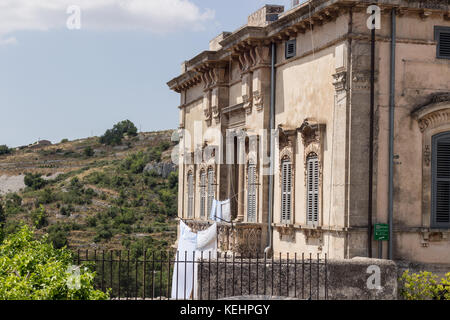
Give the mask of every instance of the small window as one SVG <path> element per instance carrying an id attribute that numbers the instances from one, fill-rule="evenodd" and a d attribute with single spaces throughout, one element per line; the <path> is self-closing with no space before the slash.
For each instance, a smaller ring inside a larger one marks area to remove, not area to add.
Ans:
<path id="1" fill-rule="evenodd" d="M 307 161 L 307 224 L 312 225 L 318 225 L 319 210 L 319 165 L 318 158 L 316 154 L 313 153 L 308 156 Z"/>
<path id="2" fill-rule="evenodd" d="M 210 213 L 213 201 L 215 196 L 214 175 L 214 171 L 211 167 L 209 170 L 208 168 L 208 188 L 207 193 L 208 191 L 207 204 L 207 212 Z"/>
<path id="3" fill-rule="evenodd" d="M 284 158 L 282 161 L 282 184 L 281 215 L 281 223 L 286 224 L 291 224 L 292 198 L 292 164 L 289 158 Z"/>
<path id="4" fill-rule="evenodd" d="M 187 211 L 188 209 L 187 216 L 189 218 L 193 218 L 194 202 L 194 180 L 193 173 L 191 172 L 189 172 L 187 176 L 188 188 L 188 206 Z"/>
<path id="5" fill-rule="evenodd" d="M 450 132 L 446 132 L 437 135 L 433 137 L 432 164 L 432 197 L 433 201 L 432 208 L 432 219 L 431 226 L 437 228 L 450 228 Z"/>
<path id="6" fill-rule="evenodd" d="M 290 40 L 286 41 L 285 54 L 285 58 L 288 59 L 296 56 L 296 39 L 292 39 L 294 40 Z"/>
<path id="7" fill-rule="evenodd" d="M 206 201 L 207 197 L 206 190 L 206 182 L 207 184 L 206 177 L 206 171 L 204 170 L 202 170 L 200 174 L 200 215 L 201 217 L 205 217 L 206 213 Z"/>
<path id="8" fill-rule="evenodd" d="M 247 188 L 248 192 L 247 207 L 247 218 L 248 222 L 256 222 L 256 165 L 251 163 L 250 163 L 248 167 L 248 184 Z"/>
<path id="9" fill-rule="evenodd" d="M 439 26 L 435 26 L 435 41 L 437 41 L 437 58 L 444 59 L 450 59 L 450 27 Z"/>

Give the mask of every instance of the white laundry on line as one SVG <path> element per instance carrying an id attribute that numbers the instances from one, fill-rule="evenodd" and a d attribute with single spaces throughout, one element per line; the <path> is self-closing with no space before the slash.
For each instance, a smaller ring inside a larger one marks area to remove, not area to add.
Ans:
<path id="1" fill-rule="evenodd" d="M 194 261 L 200 260 L 203 254 L 203 259 L 217 259 L 217 224 L 215 223 L 206 230 L 195 233 L 182 221 L 180 221 L 180 236 L 178 246 L 178 254 L 174 266 L 172 282 L 172 289 L 171 298 L 174 299 L 183 300 L 190 299 L 193 289 L 194 291 L 193 298 L 198 300 L 197 279 L 197 274 L 198 264 L 194 263 Z"/>
<path id="2" fill-rule="evenodd" d="M 214 199 L 211 208 L 210 216 L 210 220 L 220 222 L 222 221 L 227 222 L 231 222 L 231 202 L 230 200 L 220 201 Z"/>
<path id="3" fill-rule="evenodd" d="M 172 282 L 172 289 L 171 298 L 181 300 L 190 299 L 193 288 L 193 281 L 195 281 L 194 275 L 197 273 L 193 263 L 194 257 L 194 252 L 197 246 L 197 234 L 192 232 L 192 230 L 182 221 L 180 221 L 180 235 L 178 245 L 178 258 L 175 263 L 174 268 Z"/>
<path id="4" fill-rule="evenodd" d="M 217 259 L 217 223 L 215 223 L 210 227 L 203 231 L 199 231 L 197 234 L 197 246 L 196 259 L 199 260 L 203 257 L 203 259 Z M 198 292 L 197 283 L 198 285 L 197 276 L 197 269 L 195 269 L 194 282 L 195 283 L 194 288 L 194 299 L 198 301 Z M 196 264 L 196 268 L 199 266 Z"/>

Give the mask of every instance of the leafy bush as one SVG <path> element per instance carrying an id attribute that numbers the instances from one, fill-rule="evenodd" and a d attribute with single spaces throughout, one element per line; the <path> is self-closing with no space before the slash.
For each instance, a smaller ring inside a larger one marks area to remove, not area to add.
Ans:
<path id="1" fill-rule="evenodd" d="M 60 143 L 67 143 L 69 140 L 67 138 L 63 138 L 65 139 L 62 139 Z"/>
<path id="2" fill-rule="evenodd" d="M 112 129 L 108 129 L 103 136 L 100 137 L 100 143 L 108 145 L 120 145 L 125 134 L 129 136 L 137 136 L 137 129 L 135 125 L 129 120 L 125 120 L 116 124 Z"/>
<path id="3" fill-rule="evenodd" d="M 87 146 L 89 147 L 84 148 L 83 153 L 86 157 L 90 157 L 94 156 L 94 151 L 91 146 Z"/>
<path id="4" fill-rule="evenodd" d="M 79 276 L 74 276 L 72 263 L 72 254 L 67 249 L 55 249 L 46 237 L 38 240 L 33 240 L 34 234 L 30 227 L 24 226 L 17 233 L 8 236 L 0 247 L 0 300 L 105 300 L 109 298 L 108 294 L 94 289 L 94 281 L 95 273 L 83 266 L 79 268 Z"/>
<path id="5" fill-rule="evenodd" d="M 58 224 L 52 225 L 48 228 L 47 233 L 48 231 L 48 241 L 52 244 L 54 248 L 59 249 L 60 249 L 67 246 L 68 244 L 68 236 L 70 229 L 70 227 L 65 226 L 59 223 Z"/>
<path id="6" fill-rule="evenodd" d="M 37 207 L 42 204 L 49 204 L 55 201 L 55 197 L 50 188 L 47 188 L 42 191 L 39 194 L 37 198 L 35 203 Z"/>
<path id="7" fill-rule="evenodd" d="M 0 155 L 3 155 L 12 153 L 12 148 L 11 150 L 8 146 L 4 145 L 0 145 Z"/>
<path id="8" fill-rule="evenodd" d="M 6 223 L 6 213 L 5 215 L 4 210 L 2 205 L 0 202 L 0 243 L 2 242 L 4 235 L 4 226 Z"/>
<path id="9" fill-rule="evenodd" d="M 39 208 L 35 210 L 31 213 L 31 218 L 34 225 L 37 229 L 40 229 L 48 225 L 47 215 L 45 209 L 41 204 Z"/>
<path id="10" fill-rule="evenodd" d="M 446 274 L 445 278 L 442 278 L 440 282 L 438 282 L 438 276 L 430 272 L 422 271 L 419 273 L 410 274 L 408 269 L 406 270 L 400 279 L 403 284 L 401 292 L 402 296 L 407 300 L 450 300 L 450 273 Z"/>
<path id="11" fill-rule="evenodd" d="M 46 181 L 41 177 L 42 175 L 38 173 L 36 174 L 31 173 L 27 173 L 25 176 L 24 181 L 25 185 L 28 187 L 32 188 L 33 190 L 37 190 L 41 189 L 46 185 Z"/>

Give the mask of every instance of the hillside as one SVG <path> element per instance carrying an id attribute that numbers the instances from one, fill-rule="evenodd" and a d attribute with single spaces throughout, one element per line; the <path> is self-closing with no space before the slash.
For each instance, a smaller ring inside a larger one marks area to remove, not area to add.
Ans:
<path id="1" fill-rule="evenodd" d="M 36 227 L 38 234 L 48 233 L 51 240 L 57 248 L 66 245 L 72 249 L 135 249 L 145 247 L 159 249 L 167 249 L 176 240 L 176 225 L 178 176 L 176 167 L 171 162 L 172 143 L 171 138 L 173 131 L 162 132 L 140 133 L 134 137 L 126 137 L 119 145 L 109 146 L 100 143 L 97 137 L 64 142 L 48 146 L 33 145 L 17 149 L 11 154 L 0 156 L 0 200 L 6 216 L 3 232 L 12 233 L 23 222 Z"/>

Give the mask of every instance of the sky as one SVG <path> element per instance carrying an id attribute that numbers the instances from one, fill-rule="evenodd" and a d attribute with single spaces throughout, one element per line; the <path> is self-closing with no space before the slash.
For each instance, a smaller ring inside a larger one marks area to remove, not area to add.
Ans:
<path id="1" fill-rule="evenodd" d="M 40 139 L 45 139 L 57 143 L 64 138 L 75 139 L 101 135 L 119 121 L 128 119 L 135 123 L 140 132 L 178 128 L 179 95 L 169 90 L 166 83 L 180 74 L 181 62 L 189 59 L 208 48 L 209 41 L 223 31 L 234 31 L 246 23 L 248 15 L 264 5 L 266 1 L 254 0 L 30 0 L 0 0 L 0 143 L 13 147 L 30 144 Z M 290 0 L 272 0 L 267 3 L 284 5 L 287 10 L 290 6 Z"/>

